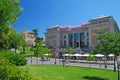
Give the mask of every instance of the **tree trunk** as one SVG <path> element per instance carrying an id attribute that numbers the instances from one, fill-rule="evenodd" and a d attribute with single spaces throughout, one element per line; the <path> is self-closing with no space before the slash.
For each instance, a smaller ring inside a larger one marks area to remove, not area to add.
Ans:
<path id="1" fill-rule="evenodd" d="M 105 68 L 107 68 L 107 57 L 105 55 L 105 63 L 104 61 L 105 65 Z"/>
<path id="2" fill-rule="evenodd" d="M 116 56 L 114 56 L 114 72 L 116 72 Z"/>

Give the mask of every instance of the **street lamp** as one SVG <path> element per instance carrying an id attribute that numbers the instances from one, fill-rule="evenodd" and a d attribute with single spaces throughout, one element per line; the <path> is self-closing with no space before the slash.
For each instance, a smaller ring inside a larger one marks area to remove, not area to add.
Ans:
<path id="1" fill-rule="evenodd" d="M 55 54 L 55 60 L 54 64 L 57 64 L 56 59 L 56 52 Z"/>
<path id="2" fill-rule="evenodd" d="M 118 61 L 118 80 L 120 80 L 119 70 L 120 66 L 120 58 Z"/>
<path id="3" fill-rule="evenodd" d="M 116 56 L 114 54 L 114 73 L 116 70 Z"/>
<path id="4" fill-rule="evenodd" d="M 65 48 L 63 48 L 62 51 L 64 56 L 63 57 L 62 63 L 64 67 L 65 65 L 65 61 L 66 63 L 65 58 Z"/>
<path id="5" fill-rule="evenodd" d="M 57 58 L 58 49 L 56 49 L 55 52 L 55 60 L 54 64 L 57 64 L 56 56 Z"/>

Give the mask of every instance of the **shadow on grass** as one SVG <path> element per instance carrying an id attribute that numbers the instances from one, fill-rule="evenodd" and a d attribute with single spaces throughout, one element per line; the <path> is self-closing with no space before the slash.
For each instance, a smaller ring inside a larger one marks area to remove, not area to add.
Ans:
<path id="1" fill-rule="evenodd" d="M 104 78 L 93 76 L 84 76 L 83 78 L 87 80 L 110 80 L 108 78 Z"/>

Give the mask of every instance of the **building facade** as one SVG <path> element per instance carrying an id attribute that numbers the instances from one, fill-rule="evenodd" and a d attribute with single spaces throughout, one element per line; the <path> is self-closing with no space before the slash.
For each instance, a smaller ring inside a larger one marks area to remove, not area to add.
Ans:
<path id="1" fill-rule="evenodd" d="M 106 32 L 118 32 L 119 30 L 118 26 L 116 22 L 113 18 L 112 16 L 100 16 L 100 17 L 93 19 L 89 20 L 87 23 L 83 23 L 79 25 L 73 26 L 68 26 L 64 27 L 60 26 L 56 26 L 52 28 L 48 28 L 46 31 L 45 36 L 45 43 L 47 47 L 52 49 L 56 49 L 60 48 L 58 49 L 64 48 L 68 46 L 72 47 L 74 49 L 78 48 L 83 49 L 90 49 L 90 48 L 99 44 L 99 40 L 97 40 L 97 34 L 103 33 Z"/>
<path id="2" fill-rule="evenodd" d="M 28 31 L 29 32 L 22 31 L 22 35 L 23 34 L 25 39 L 28 44 L 28 47 L 35 46 L 35 38 L 32 32 Z"/>

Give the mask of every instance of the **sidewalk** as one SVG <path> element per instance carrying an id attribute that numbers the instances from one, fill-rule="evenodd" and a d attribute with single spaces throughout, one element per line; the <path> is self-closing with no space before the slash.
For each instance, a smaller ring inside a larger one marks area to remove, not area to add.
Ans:
<path id="1" fill-rule="evenodd" d="M 104 62 L 96 61 L 98 62 L 89 62 L 85 60 L 70 60 L 69 64 L 65 63 L 64 65 L 67 66 L 65 65 L 70 66 L 78 66 L 83 67 L 96 68 L 102 69 L 113 70 L 114 68 L 113 61 L 109 61 L 107 64 L 107 68 L 105 68 Z M 54 58 L 50 58 L 50 60 L 46 60 L 42 62 L 39 57 L 38 59 L 36 58 L 32 58 L 32 60 L 31 62 L 31 58 L 27 58 L 28 62 L 26 63 L 34 65 L 35 64 L 52 64 L 52 65 L 56 63 L 56 65 L 60 65 L 63 66 L 63 65 L 62 59 L 56 59 L 56 62 Z"/>

